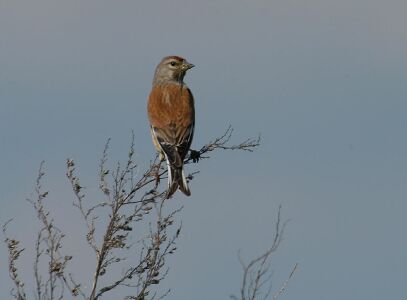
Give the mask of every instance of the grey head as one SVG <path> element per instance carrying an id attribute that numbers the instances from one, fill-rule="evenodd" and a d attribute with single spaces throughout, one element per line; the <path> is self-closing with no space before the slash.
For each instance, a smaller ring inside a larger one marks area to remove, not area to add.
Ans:
<path id="1" fill-rule="evenodd" d="M 194 65 L 190 63 L 185 59 L 181 57 L 177 56 L 168 56 L 164 57 L 158 65 L 156 69 L 153 81 L 153 85 L 157 84 L 161 84 L 169 82 L 183 83 L 183 79 L 185 75 L 187 70 L 191 69 Z"/>

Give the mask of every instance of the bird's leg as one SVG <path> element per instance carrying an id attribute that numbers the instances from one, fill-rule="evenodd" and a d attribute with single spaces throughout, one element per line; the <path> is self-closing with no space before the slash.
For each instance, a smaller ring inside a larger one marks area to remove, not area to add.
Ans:
<path id="1" fill-rule="evenodd" d="M 154 173 L 155 181 L 155 188 L 156 190 L 160 182 L 160 173 L 161 165 L 165 158 L 163 154 L 160 151 L 159 156 L 159 163 L 156 165 L 155 170 L 155 175 Z"/>

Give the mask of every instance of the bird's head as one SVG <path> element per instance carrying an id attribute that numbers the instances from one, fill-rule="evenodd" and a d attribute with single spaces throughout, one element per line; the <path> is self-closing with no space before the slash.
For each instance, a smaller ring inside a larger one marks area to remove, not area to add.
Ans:
<path id="1" fill-rule="evenodd" d="M 182 83 L 187 70 L 191 69 L 194 65 L 190 63 L 185 59 L 181 57 L 177 56 L 168 56 L 164 57 L 158 65 L 155 72 L 154 79 L 153 83 L 164 83 L 170 81 L 174 81 Z"/>

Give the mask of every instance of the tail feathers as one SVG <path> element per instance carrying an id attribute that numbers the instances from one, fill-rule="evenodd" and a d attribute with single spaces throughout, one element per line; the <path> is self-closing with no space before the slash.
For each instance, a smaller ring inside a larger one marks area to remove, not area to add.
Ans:
<path id="1" fill-rule="evenodd" d="M 180 170 L 181 176 L 179 178 L 179 188 L 186 196 L 190 196 L 191 194 L 191 192 L 188 185 L 187 180 L 184 173 L 183 169 Z"/>
<path id="2" fill-rule="evenodd" d="M 191 192 L 190 190 L 182 167 L 178 168 L 175 167 L 170 165 L 167 160 L 168 170 L 168 188 L 166 196 L 167 200 L 169 198 L 179 189 L 187 196 L 191 196 Z"/>

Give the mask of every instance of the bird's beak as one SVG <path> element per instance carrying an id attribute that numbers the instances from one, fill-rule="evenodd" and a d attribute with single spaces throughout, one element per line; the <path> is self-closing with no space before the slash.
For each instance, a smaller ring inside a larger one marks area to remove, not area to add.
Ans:
<path id="1" fill-rule="evenodd" d="M 196 65 L 186 62 L 188 61 L 184 61 L 183 66 L 182 64 L 182 69 L 185 70 L 185 71 L 190 69 L 194 67 Z"/>

